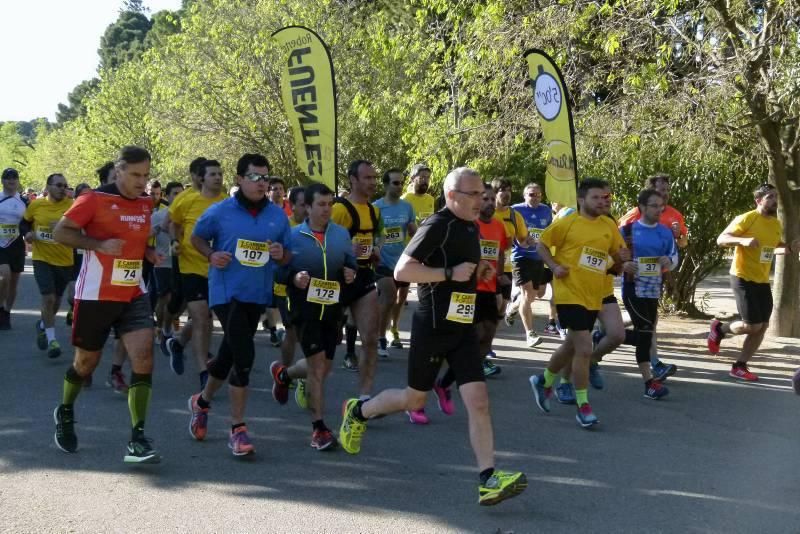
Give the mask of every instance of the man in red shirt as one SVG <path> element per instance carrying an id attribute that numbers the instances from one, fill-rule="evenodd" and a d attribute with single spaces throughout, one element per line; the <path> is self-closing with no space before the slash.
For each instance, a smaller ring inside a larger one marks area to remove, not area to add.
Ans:
<path id="1" fill-rule="evenodd" d="M 153 203 L 144 192 L 149 178 L 151 156 L 146 150 L 133 146 L 122 147 L 115 164 L 117 181 L 81 196 L 65 214 L 54 229 L 54 240 L 70 247 L 84 249 L 85 255 L 76 285 L 72 342 L 75 348 L 74 362 L 65 374 L 62 402 L 53 412 L 56 425 L 55 441 L 63 451 L 72 453 L 77 450 L 77 437 L 74 430 L 74 403 L 81 389 L 83 378 L 91 374 L 98 365 L 104 344 L 113 326 L 120 336 L 130 358 L 132 370 L 128 401 L 132 424 L 132 434 L 124 459 L 125 463 L 159 463 L 160 457 L 143 431 L 151 393 L 152 372 L 153 318 L 143 278 L 144 259 L 158 265 L 160 259 L 152 248 L 147 247 Z"/>
<path id="2" fill-rule="evenodd" d="M 680 249 L 686 247 L 688 243 L 688 231 L 681 213 L 669 204 L 670 176 L 666 174 L 660 173 L 648 177 L 645 183 L 645 189 L 654 189 L 661 194 L 664 201 L 664 209 L 659 219 L 659 223 L 671 229 L 677 245 Z M 653 377 L 660 382 L 675 374 L 677 367 L 673 364 L 666 364 L 660 361 L 657 351 L 657 340 L 656 335 L 657 319 L 654 328 L 650 354 Z M 642 217 L 638 206 L 628 211 L 618 222 L 620 227 L 637 221 Z"/>

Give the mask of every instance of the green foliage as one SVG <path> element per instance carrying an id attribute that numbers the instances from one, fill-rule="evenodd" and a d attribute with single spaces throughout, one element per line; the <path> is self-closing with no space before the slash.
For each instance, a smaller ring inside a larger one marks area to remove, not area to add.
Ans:
<path id="1" fill-rule="evenodd" d="M 100 41 L 98 52 L 100 56 L 100 68 L 105 69 L 114 69 L 127 62 L 139 58 L 145 50 L 145 38 L 151 27 L 152 23 L 141 11 L 123 11 L 115 22 L 108 26 Z"/>
<path id="2" fill-rule="evenodd" d="M 93 96 L 97 90 L 99 81 L 96 77 L 89 80 L 85 80 L 79 83 L 68 95 L 68 104 L 59 104 L 56 114 L 56 120 L 59 125 L 86 115 L 86 108 L 85 101 Z"/>

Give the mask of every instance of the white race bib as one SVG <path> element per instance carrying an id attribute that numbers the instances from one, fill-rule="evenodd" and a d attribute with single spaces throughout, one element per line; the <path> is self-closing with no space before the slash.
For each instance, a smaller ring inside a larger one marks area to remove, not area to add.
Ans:
<path id="1" fill-rule="evenodd" d="M 659 276 L 661 271 L 658 257 L 638 257 L 638 275 L 641 277 L 652 277 Z"/>
<path id="2" fill-rule="evenodd" d="M 269 260 L 269 249 L 270 243 L 238 239 L 235 251 L 235 256 L 241 265 L 251 267 L 263 267 Z"/>
<path id="3" fill-rule="evenodd" d="M 774 255 L 774 247 L 761 247 L 760 256 L 760 263 L 771 263 L 773 259 Z"/>
<path id="4" fill-rule="evenodd" d="M 538 243 L 542 234 L 544 230 L 539 228 L 529 227 L 528 229 L 528 233 L 531 238 L 532 238 Z"/>
<path id="5" fill-rule="evenodd" d="M 0 224 L 0 239 L 6 239 L 10 240 L 15 239 L 18 235 L 18 225 L 14 224 Z"/>
<path id="6" fill-rule="evenodd" d="M 372 236 L 353 236 L 353 242 L 356 247 L 356 258 L 359 260 L 366 260 L 370 258 L 372 252 L 373 244 L 373 240 Z"/>
<path id="7" fill-rule="evenodd" d="M 505 251 L 504 260 L 504 273 L 508 273 L 513 271 L 513 267 L 512 256 L 513 249 L 511 247 Z"/>
<path id="8" fill-rule="evenodd" d="M 476 293 L 471 293 L 452 292 L 450 302 L 446 319 L 451 321 L 468 324 L 472 324 L 474 316 L 476 301 Z"/>
<path id="9" fill-rule="evenodd" d="M 279 297 L 286 297 L 287 295 L 286 290 L 287 292 L 287 287 L 285 284 L 281 284 L 276 282 L 274 282 L 273 289 L 273 295 Z"/>
<path id="10" fill-rule="evenodd" d="M 142 275 L 143 260 L 137 260 L 115 259 L 113 265 L 111 284 L 119 286 L 135 286 L 139 285 Z"/>
<path id="11" fill-rule="evenodd" d="M 45 227 L 39 226 L 36 230 L 36 239 L 43 242 L 54 243 L 53 235 L 52 231 L 49 227 Z"/>
<path id="12" fill-rule="evenodd" d="M 308 289 L 307 301 L 314 303 L 325 305 L 335 304 L 339 302 L 340 290 L 340 285 L 338 281 L 333 281 L 323 280 L 315 278 L 311 278 Z"/>
<path id="13" fill-rule="evenodd" d="M 480 240 L 481 254 L 481 259 L 490 261 L 494 261 L 498 260 L 499 256 L 499 242 L 491 240 L 484 240 Z"/>
<path id="14" fill-rule="evenodd" d="M 404 240 L 404 233 L 402 227 L 391 227 L 385 229 L 385 236 L 384 240 L 385 244 L 389 244 L 402 243 Z"/>
<path id="15" fill-rule="evenodd" d="M 601 250 L 586 246 L 584 246 L 578 263 L 579 267 L 595 273 L 606 274 L 608 256 L 606 252 Z"/>

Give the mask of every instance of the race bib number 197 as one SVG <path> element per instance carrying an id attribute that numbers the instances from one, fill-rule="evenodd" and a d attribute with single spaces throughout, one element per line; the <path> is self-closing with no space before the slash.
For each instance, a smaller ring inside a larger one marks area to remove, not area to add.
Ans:
<path id="1" fill-rule="evenodd" d="M 235 256 L 241 265 L 251 267 L 263 267 L 269 260 L 269 243 L 253 241 L 238 238 L 235 252 Z"/>
<path id="2" fill-rule="evenodd" d="M 142 260 L 137 260 L 115 259 L 114 261 L 111 282 L 112 285 L 123 286 L 135 286 L 139 285 L 142 275 Z"/>
<path id="3" fill-rule="evenodd" d="M 584 246 L 579 261 L 578 267 L 597 273 L 606 274 L 608 254 L 605 251 Z"/>
<path id="4" fill-rule="evenodd" d="M 451 321 L 468 324 L 473 323 L 476 301 L 476 293 L 471 293 L 452 292 L 450 302 L 446 319 Z"/>

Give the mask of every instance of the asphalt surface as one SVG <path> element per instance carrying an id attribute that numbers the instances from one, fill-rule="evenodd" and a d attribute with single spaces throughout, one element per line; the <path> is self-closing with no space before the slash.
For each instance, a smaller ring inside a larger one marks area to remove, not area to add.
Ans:
<path id="1" fill-rule="evenodd" d="M 184 376 L 175 376 L 158 349 L 147 432 L 164 457 L 161 465 L 132 467 L 122 462 L 130 425 L 126 399 L 103 385 L 110 368 L 109 347 L 95 375 L 94 386 L 82 392 L 75 407 L 80 450 L 75 454 L 65 454 L 54 446 L 52 410 L 60 400 L 63 375 L 73 355 L 62 310 L 56 325 L 65 354 L 53 361 L 35 347 L 34 321 L 38 318 L 38 295 L 29 265 L 22 279 L 11 332 L 0 332 L 0 355 L 3 371 L 0 420 L 0 532 L 192 531 L 197 532 L 471 532 L 494 533 L 553 532 L 800 532 L 800 399 L 790 391 L 789 372 L 800 364 L 798 345 L 772 342 L 769 356 L 760 356 L 751 368 L 763 377 L 759 385 L 736 384 L 726 376 L 733 344 L 723 345 L 723 358 L 709 358 L 703 347 L 704 325 L 695 322 L 661 336 L 663 358 L 680 366 L 678 375 L 668 380 L 671 396 L 658 402 L 645 399 L 631 348 L 623 348 L 606 358 L 603 368 L 607 388 L 589 394 L 601 422 L 593 431 L 581 430 L 574 420 L 574 407 L 557 405 L 548 416 L 536 409 L 528 383 L 529 374 L 540 371 L 559 341 L 552 337 L 535 350 L 525 348 L 521 326 L 501 327 L 495 347 L 503 373 L 489 380 L 499 469 L 525 471 L 531 486 L 521 496 L 493 507 L 477 506 L 477 471 L 468 441 L 466 413 L 456 395 L 457 412 L 452 418 L 439 413 L 432 395 L 426 409 L 432 420 L 429 426 L 413 426 L 400 414 L 369 423 L 360 455 L 351 456 L 340 450 L 320 453 L 310 448 L 310 418 L 292 402 L 282 407 L 273 401 L 268 366 L 279 355 L 260 331 L 247 420 L 257 453 L 246 460 L 233 457 L 227 448 L 228 404 L 225 388 L 213 403 L 206 442 L 194 442 L 188 432 L 187 400 L 199 384 L 189 353 Z M 338 430 L 341 402 L 357 391 L 357 375 L 340 369 L 342 348 L 327 387 L 327 423 Z M 379 362 L 375 390 L 405 386 L 406 350 L 392 350 L 390 358 Z M 405 313 L 403 339 L 407 340 L 413 301 Z M 220 337 L 217 328 L 211 350 L 216 350 Z"/>

